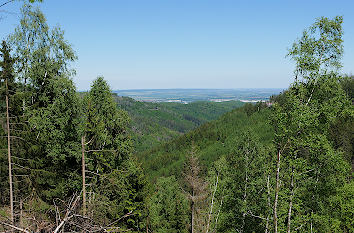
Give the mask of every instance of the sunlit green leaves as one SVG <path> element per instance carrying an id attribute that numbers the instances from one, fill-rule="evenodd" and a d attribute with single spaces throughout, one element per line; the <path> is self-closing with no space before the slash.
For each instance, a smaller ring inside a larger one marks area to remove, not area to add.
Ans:
<path id="1" fill-rule="evenodd" d="M 342 67 L 341 60 L 344 51 L 342 43 L 343 41 L 342 37 L 343 33 L 342 29 L 343 17 L 338 16 L 333 19 L 322 17 L 316 20 L 316 22 L 310 27 L 304 31 L 302 37 L 296 42 L 292 46 L 287 56 L 296 62 L 295 74 L 297 78 L 301 78 L 308 79 L 315 78 L 316 75 L 327 73 L 331 71 L 336 71 Z"/>

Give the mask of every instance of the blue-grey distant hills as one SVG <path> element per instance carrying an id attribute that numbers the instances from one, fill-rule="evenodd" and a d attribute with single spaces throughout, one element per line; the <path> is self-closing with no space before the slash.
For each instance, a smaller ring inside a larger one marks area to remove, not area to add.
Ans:
<path id="1" fill-rule="evenodd" d="M 127 96 L 139 101 L 154 102 L 178 102 L 187 103 L 195 101 L 207 101 L 220 102 L 234 100 L 240 100 L 246 102 L 251 102 L 264 101 L 268 100 L 270 96 L 275 94 L 279 94 L 283 89 L 277 88 L 241 88 L 237 89 L 147 89 L 125 90 L 119 90 L 113 91 L 120 96 Z"/>

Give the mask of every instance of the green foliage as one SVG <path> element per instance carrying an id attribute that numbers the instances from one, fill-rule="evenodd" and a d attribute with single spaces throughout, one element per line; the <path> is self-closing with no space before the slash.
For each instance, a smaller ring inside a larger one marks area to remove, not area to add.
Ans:
<path id="1" fill-rule="evenodd" d="M 332 20 L 325 18 L 318 19 L 315 24 L 303 33 L 303 37 L 294 44 L 288 55 L 296 62 L 295 72 L 296 76 L 295 83 L 285 92 L 281 103 L 276 103 L 273 109 L 272 123 L 275 129 L 275 146 L 282 158 L 280 168 L 280 179 L 282 183 L 279 193 L 278 218 L 277 227 L 279 231 L 291 230 L 301 227 L 304 232 L 309 231 L 311 227 L 320 232 L 325 232 L 329 230 L 336 231 L 334 226 L 341 223 L 336 219 L 332 221 L 335 212 L 328 212 L 329 202 L 345 184 L 349 173 L 349 167 L 341 152 L 336 150 L 330 140 L 329 133 L 331 128 L 339 119 L 353 116 L 353 108 L 340 85 L 340 78 L 337 72 L 341 66 L 340 59 L 343 53 L 341 17 L 337 17 Z M 289 219 L 290 209 L 292 213 Z"/>
<path id="2" fill-rule="evenodd" d="M 79 102 L 74 85 L 69 76 L 74 72 L 68 68 L 70 63 L 77 58 L 70 46 L 64 39 L 64 35 L 60 28 L 49 29 L 44 16 L 38 9 L 33 10 L 31 6 L 22 7 L 22 17 L 19 25 L 9 39 L 16 56 L 15 71 L 20 84 L 18 90 L 21 94 L 22 100 L 18 101 L 21 105 L 23 119 L 26 123 L 22 131 L 21 136 L 25 141 L 21 155 L 23 167 L 31 168 L 29 174 L 28 188 L 37 193 L 45 200 L 50 202 L 55 197 L 64 197 L 68 195 L 78 186 L 77 178 L 75 174 L 78 163 L 77 157 L 79 148 L 77 131 L 79 122 Z"/>
<path id="3" fill-rule="evenodd" d="M 217 229 L 222 232 L 248 232 L 271 231 L 276 228 L 279 232 L 292 231 L 311 232 L 352 232 L 352 185 L 349 163 L 352 159 L 352 122 L 354 110 L 351 97 L 351 79 L 339 77 L 338 71 L 341 66 L 340 59 L 343 55 L 341 17 L 337 17 L 332 20 L 327 18 L 319 18 L 314 25 L 304 32 L 303 36 L 293 46 L 288 55 L 296 62 L 296 78 L 291 87 L 280 95 L 272 98 L 273 106 L 269 109 L 262 105 L 247 105 L 224 115 L 218 120 L 206 124 L 170 142 L 145 152 L 139 155 L 151 179 L 155 180 L 162 176 L 174 175 L 180 179 L 181 169 L 192 142 L 200 149 L 199 156 L 203 165 L 208 168 L 211 184 L 219 183 L 215 193 L 215 209 L 220 211 Z M 279 178 L 277 178 L 277 165 L 279 165 Z M 274 220 L 274 208 L 278 212 Z M 279 201 L 275 206 L 275 195 Z M 277 154 L 281 160 L 276 162 Z M 280 184 L 279 190 L 275 187 Z M 217 223 L 213 222 L 213 228 Z"/>
<path id="4" fill-rule="evenodd" d="M 93 161 L 90 165 L 91 170 L 103 172 L 108 172 L 118 167 L 122 161 L 124 161 L 132 151 L 131 141 L 127 131 L 127 127 L 130 120 L 126 112 L 118 109 L 112 96 L 111 91 L 107 83 L 102 77 L 98 77 L 93 83 L 90 90 L 84 98 L 83 106 L 84 110 L 84 134 L 86 134 L 86 141 L 89 142 L 87 149 L 88 151 L 92 150 L 89 156 Z"/>
<path id="5" fill-rule="evenodd" d="M 8 178 L 8 161 L 7 146 L 8 144 L 6 134 L 7 136 L 6 117 L 6 109 L 7 111 L 5 100 L 6 96 L 9 97 L 9 112 L 10 116 L 14 115 L 16 107 L 13 103 L 14 96 L 16 88 L 14 73 L 13 68 L 14 60 L 10 54 L 10 48 L 4 40 L 0 49 L 0 56 L 3 58 L 0 62 L 0 109 L 1 115 L 0 121 L 2 126 L 0 130 L 1 133 L 0 144 L 2 150 L 0 152 L 0 194 L 1 198 L 0 200 L 0 204 L 6 203 L 9 192 L 8 189 L 9 185 Z"/>
<path id="6" fill-rule="evenodd" d="M 328 214 L 330 219 L 332 218 L 333 222 L 335 222 L 338 224 L 335 226 L 337 232 L 343 231 L 344 232 L 354 232 L 354 208 L 353 210 L 354 202 L 354 182 L 350 180 L 350 182 L 346 184 L 338 190 L 336 195 L 331 197 L 329 201 L 329 205 Z M 330 230 L 330 228 L 327 229 Z"/>
<path id="7" fill-rule="evenodd" d="M 133 99 L 126 97 L 116 97 L 116 100 L 119 107 L 127 111 L 132 119 L 131 130 L 135 151 L 140 152 L 150 149 L 155 146 L 160 145 L 181 135 L 211 120 L 215 120 L 220 116 L 225 113 L 243 105 L 243 103 L 238 101 L 230 101 L 218 103 L 202 101 L 193 102 L 188 104 L 176 103 L 154 103 L 134 101 Z"/>
<path id="8" fill-rule="evenodd" d="M 354 98 L 354 77 L 352 74 L 351 76 L 345 75 L 340 81 L 340 83 L 347 96 L 347 98 L 351 100 L 353 104 Z"/>
<path id="9" fill-rule="evenodd" d="M 226 157 L 221 171 L 222 175 L 220 183 L 224 186 L 222 194 L 218 192 L 217 199 L 223 198 L 222 211 L 220 215 L 220 220 L 218 232 L 260 232 L 265 231 L 266 221 L 262 220 L 270 217 L 271 213 L 269 209 L 270 191 L 267 186 L 270 176 L 268 168 L 269 166 L 269 149 L 259 141 L 258 136 L 253 132 L 247 131 L 239 136 L 234 143 L 234 148 Z M 253 217 L 255 216 L 259 216 L 264 219 Z"/>
<path id="10" fill-rule="evenodd" d="M 181 190 L 175 177 L 171 176 L 169 177 L 161 177 L 157 179 L 155 187 L 156 187 L 156 190 L 149 200 L 149 220 L 151 228 L 154 232 L 165 233 L 176 232 L 187 233 L 188 229 L 189 215 L 188 216 L 189 209 L 189 205 L 186 197 L 182 194 L 182 190 Z"/>
<path id="11" fill-rule="evenodd" d="M 153 180 L 160 176 L 165 176 L 174 175 L 178 178 L 180 177 L 186 154 L 188 154 L 188 148 L 192 147 L 192 142 L 200 149 L 198 153 L 200 160 L 202 166 L 209 168 L 214 161 L 233 150 L 235 141 L 239 140 L 241 133 L 250 130 L 256 132 L 262 142 L 266 145 L 271 143 L 273 135 L 271 127 L 268 123 L 268 119 L 270 113 L 269 109 L 258 108 L 258 105 L 254 105 L 253 111 L 249 111 L 249 107 L 241 107 L 223 115 L 220 119 L 203 124 L 202 126 L 165 144 L 144 152 L 137 155 L 142 162 L 148 176 Z M 246 112 L 254 113 L 248 116 Z"/>
<path id="12" fill-rule="evenodd" d="M 28 116 L 28 128 L 32 130 L 25 133 L 27 143 L 27 149 L 26 158 L 32 160 L 28 166 L 38 169 L 31 172 L 32 180 L 38 191 L 44 198 L 49 201 L 55 197 L 62 197 L 70 194 L 78 185 L 76 170 L 79 163 L 79 139 L 78 135 L 79 119 L 79 101 L 72 81 L 64 77 L 59 77 L 52 80 L 48 80 L 48 85 L 45 89 L 46 94 L 39 96 L 41 100 L 43 96 L 48 102 L 44 105 L 37 108 L 36 103 L 28 108 L 27 112 Z M 46 96 L 51 96 L 51 98 L 46 98 Z"/>
<path id="13" fill-rule="evenodd" d="M 343 151 L 345 157 L 348 162 L 352 164 L 352 172 L 354 168 L 354 136 L 352 132 L 354 132 L 354 120 L 352 117 L 346 116 L 344 117 L 338 118 L 334 124 L 333 123 L 329 131 L 329 138 L 332 143 L 334 148 Z"/>
<path id="14" fill-rule="evenodd" d="M 138 231 L 144 225 L 143 221 L 146 216 L 146 209 L 145 202 L 148 184 L 142 171 L 139 164 L 131 157 L 132 147 L 130 136 L 127 130 L 130 120 L 126 112 L 117 108 L 109 87 L 106 81 L 102 77 L 98 77 L 93 83 L 89 92 L 83 97 L 82 134 L 85 137 L 86 165 L 87 170 L 96 175 L 92 178 L 85 181 L 91 184 L 89 191 L 97 195 L 95 200 L 92 205 L 89 205 L 89 211 L 92 211 L 94 219 L 102 225 L 108 224 L 110 220 L 121 228 L 132 229 Z M 128 215 L 122 219 L 121 219 L 124 215 Z"/>
<path id="15" fill-rule="evenodd" d="M 46 19 L 42 12 L 38 9 L 33 9 L 32 5 L 24 5 L 21 10 L 22 16 L 20 21 L 20 25 L 16 28 L 14 33 L 9 38 L 10 44 L 14 49 L 17 59 L 16 68 L 16 72 L 18 76 L 25 84 L 29 84 L 30 87 L 35 88 L 38 93 L 34 98 L 38 98 L 41 93 L 40 87 L 47 84 L 47 80 L 56 76 L 70 76 L 76 72 L 70 68 L 70 63 L 76 60 L 77 58 L 69 43 L 64 38 L 64 32 L 58 27 L 51 28 L 46 24 Z"/>
<path id="16" fill-rule="evenodd" d="M 327 73 L 329 71 L 336 71 L 343 66 L 341 64 L 341 59 L 344 52 L 342 42 L 343 31 L 342 29 L 343 17 L 337 16 L 332 20 L 325 17 L 320 18 L 310 27 L 304 31 L 302 36 L 298 41 L 294 43 L 288 54 L 296 64 L 295 74 L 297 79 L 302 77 L 309 80 L 318 77 L 318 75 Z"/>
<path id="17" fill-rule="evenodd" d="M 148 183 L 138 163 L 134 159 L 130 159 L 123 162 L 121 169 L 115 169 L 110 173 L 101 175 L 101 180 L 99 185 L 96 185 L 96 196 L 93 204 L 88 207 L 93 214 L 93 218 L 102 225 L 106 225 L 113 221 L 116 225 L 124 229 L 130 229 L 140 231 L 144 226 L 146 215 L 146 200 L 148 192 L 147 191 Z M 126 215 L 127 217 L 121 218 Z"/>
<path id="18" fill-rule="evenodd" d="M 226 102 L 222 103 L 196 102 L 188 104 L 166 103 L 144 103 L 113 95 L 106 81 L 100 76 L 94 81 L 89 92 L 81 95 L 77 93 L 71 77 L 75 72 L 69 66 L 77 57 L 59 27 L 50 29 L 43 14 L 29 5 L 24 5 L 20 24 L 9 38 L 9 43 L 3 42 L 1 50 L 0 72 L 0 110 L 4 112 L 4 96 L 9 94 L 12 136 L 22 140 L 12 140 L 15 198 L 24 200 L 23 209 L 41 221 L 51 221 L 57 213 L 52 203 L 60 199 L 65 202 L 82 189 L 80 139 L 84 139 L 83 150 L 86 158 L 88 201 L 88 216 L 97 225 L 118 227 L 124 231 L 142 232 L 147 228 L 155 232 L 188 232 L 191 212 L 195 218 L 195 229 L 203 229 L 207 226 L 209 232 L 271 232 L 275 229 L 280 232 L 290 231 L 309 232 L 353 232 L 354 189 L 350 167 L 353 163 L 353 77 L 340 77 L 341 58 L 343 54 L 342 37 L 342 17 L 329 18 L 319 18 L 290 49 L 288 55 L 296 63 L 295 82 L 282 94 L 272 97 L 273 107 L 267 107 L 265 103 L 246 104 L 242 107 L 240 102 Z M 0 204 L 6 206 L 8 191 L 6 151 L 0 150 Z M 183 194 L 179 184 L 183 179 L 183 167 L 188 186 Z M 132 132 L 138 158 L 145 170 L 132 155 L 133 151 Z M 186 156 L 192 146 L 198 147 L 198 155 Z M 5 136 L 4 118 L 0 118 L 0 135 Z M 0 149 L 6 148 L 7 142 L 1 136 Z M 4 83 L 6 79 L 10 92 L 5 92 Z M 155 186 L 151 188 L 144 171 Z M 8 215 L 2 208 L 0 215 Z"/>

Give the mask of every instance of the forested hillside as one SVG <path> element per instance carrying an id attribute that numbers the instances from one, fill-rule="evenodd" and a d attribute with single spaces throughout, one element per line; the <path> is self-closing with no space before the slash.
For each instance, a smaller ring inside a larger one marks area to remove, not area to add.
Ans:
<path id="1" fill-rule="evenodd" d="M 127 111 L 132 120 L 131 128 L 131 132 L 134 143 L 134 147 L 137 152 L 140 152 L 163 143 L 191 130 L 204 123 L 217 118 L 224 113 L 230 111 L 243 105 L 243 103 L 239 101 L 216 102 L 198 101 L 187 104 L 167 102 L 163 102 L 157 103 L 136 101 L 128 97 L 122 97 L 116 96 L 115 98 L 118 104 L 118 107 Z"/>
<path id="2" fill-rule="evenodd" d="M 270 115 L 270 111 L 263 102 L 255 105 L 251 104 L 247 104 L 243 107 L 234 110 L 221 116 L 218 120 L 212 121 L 204 124 L 200 127 L 169 142 L 138 154 L 139 159 L 141 160 L 147 175 L 154 180 L 158 177 L 163 176 L 168 176 L 173 175 L 177 177 L 181 177 L 184 163 L 193 145 L 197 150 L 202 165 L 206 168 L 210 167 L 215 161 L 224 155 L 230 154 L 234 149 L 235 144 L 245 132 L 253 132 L 264 146 L 271 144 L 274 134 L 273 130 L 268 120 Z"/>
<path id="3" fill-rule="evenodd" d="M 324 17 L 319 19 L 303 33 L 302 37 L 295 42 L 287 55 L 296 63 L 294 83 L 280 95 L 271 97 L 272 106 L 268 107 L 261 104 L 245 106 L 223 115 L 220 119 L 203 125 L 197 129 L 163 145 L 139 154 L 147 175 L 155 185 L 155 192 L 149 202 L 151 228 L 156 231 L 167 232 L 187 232 L 191 229 L 197 232 L 353 232 L 354 206 L 354 188 L 352 179 L 353 143 L 353 100 L 352 95 L 353 77 L 340 75 L 338 71 L 341 67 L 340 59 L 343 55 L 341 17 L 330 19 Z M 175 224 L 176 219 L 180 222 L 190 222 L 190 228 L 183 228 Z M 190 219 L 180 205 L 190 208 Z"/>

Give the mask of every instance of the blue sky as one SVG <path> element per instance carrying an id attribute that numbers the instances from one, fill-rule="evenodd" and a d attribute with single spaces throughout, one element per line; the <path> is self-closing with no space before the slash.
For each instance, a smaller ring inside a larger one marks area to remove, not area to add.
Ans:
<path id="1" fill-rule="evenodd" d="M 112 89 L 186 88 L 287 88 L 292 81 L 294 64 L 285 57 L 288 48 L 315 19 L 321 16 L 333 17 L 337 15 L 344 15 L 344 38 L 345 54 L 343 60 L 345 73 L 354 73 L 354 1 L 299 0 L 277 1 L 177 0 L 108 0 L 102 1 L 84 0 L 44 0 L 39 6 L 45 14 L 51 26 L 59 25 L 65 32 L 66 39 L 71 43 L 79 58 L 74 65 L 78 74 L 73 78 L 79 90 L 88 90 L 93 79 L 102 74 L 108 81 Z M 20 1 L 2 7 L 0 26 L 0 40 L 12 32 L 18 22 L 19 17 Z M 1 4 L 6 0 L 0 0 Z"/>

